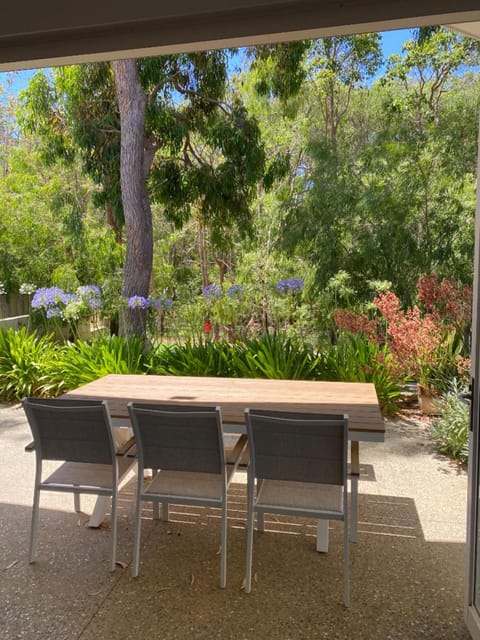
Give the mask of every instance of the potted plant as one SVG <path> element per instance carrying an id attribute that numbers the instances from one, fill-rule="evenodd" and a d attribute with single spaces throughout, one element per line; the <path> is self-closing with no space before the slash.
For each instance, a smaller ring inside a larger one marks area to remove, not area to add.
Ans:
<path id="1" fill-rule="evenodd" d="M 463 373 L 460 369 L 462 361 L 463 340 L 459 332 L 453 330 L 445 334 L 434 350 L 424 352 L 418 362 L 418 375 L 417 388 L 420 407 L 423 413 L 430 415 L 437 415 L 441 412 L 438 402 L 440 395 L 446 392 L 452 380 Z"/>

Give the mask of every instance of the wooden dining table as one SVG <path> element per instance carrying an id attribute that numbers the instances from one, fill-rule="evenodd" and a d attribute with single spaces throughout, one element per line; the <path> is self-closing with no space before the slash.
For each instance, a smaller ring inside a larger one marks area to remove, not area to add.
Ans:
<path id="1" fill-rule="evenodd" d="M 353 482 L 357 484 L 360 471 L 359 441 L 383 442 L 385 435 L 385 427 L 374 385 L 369 383 L 232 378 L 115 374 L 110 374 L 69 392 L 62 397 L 106 400 L 113 420 L 121 424 L 128 420 L 127 404 L 131 401 L 155 404 L 188 404 L 220 407 L 225 431 L 243 431 L 245 427 L 244 412 L 248 408 L 296 412 L 342 414 L 348 416 L 350 447 L 350 474 Z M 326 532 L 324 522 L 320 520 L 317 541 L 317 549 L 324 552 L 328 547 L 328 522 Z M 358 506 L 355 496 L 357 492 L 352 490 L 352 515 L 354 519 Z"/>

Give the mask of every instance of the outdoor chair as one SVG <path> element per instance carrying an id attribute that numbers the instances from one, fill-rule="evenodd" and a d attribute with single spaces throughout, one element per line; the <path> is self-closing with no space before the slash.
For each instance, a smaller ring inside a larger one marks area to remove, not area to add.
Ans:
<path id="1" fill-rule="evenodd" d="M 250 454 L 248 470 L 247 505 L 247 555 L 245 593 L 251 592 L 254 518 L 257 513 L 259 531 L 264 529 L 264 514 L 269 513 L 310 518 L 343 521 L 344 551 L 344 604 L 349 607 L 349 554 L 347 460 L 348 417 L 340 415 L 293 413 L 247 409 L 245 413 Z"/>
<path id="2" fill-rule="evenodd" d="M 115 571 L 115 562 L 117 527 L 117 498 L 119 481 L 136 463 L 134 459 L 124 456 L 117 455 L 114 444 L 111 424 L 106 402 L 90 400 L 24 398 L 22 402 L 34 439 L 33 446 L 36 456 L 36 466 L 29 554 L 30 563 L 35 562 L 38 526 L 40 491 L 69 492 L 74 494 L 74 511 L 80 511 L 80 494 L 89 494 L 112 497 L 111 522 L 110 570 Z M 42 480 L 42 464 L 44 460 L 64 461 L 54 472 Z"/>
<path id="3" fill-rule="evenodd" d="M 134 550 L 132 574 L 135 578 L 139 571 L 142 502 L 152 502 L 154 519 L 159 519 L 159 505 L 162 504 L 162 519 L 168 520 L 168 505 L 173 504 L 207 506 L 221 509 L 221 563 L 220 584 L 223 589 L 226 585 L 227 538 L 227 489 L 246 445 L 245 435 L 239 437 L 228 458 L 225 453 L 220 409 L 212 407 L 170 405 L 153 405 L 129 403 L 128 407 L 136 441 L 138 461 L 138 476 Z M 152 480 L 144 487 L 143 478 L 145 469 L 153 469 Z"/>

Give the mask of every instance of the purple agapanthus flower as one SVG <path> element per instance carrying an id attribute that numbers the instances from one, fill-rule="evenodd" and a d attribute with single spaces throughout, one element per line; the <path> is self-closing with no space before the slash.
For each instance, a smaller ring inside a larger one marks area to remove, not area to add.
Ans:
<path id="1" fill-rule="evenodd" d="M 214 299 L 220 299 L 223 293 L 221 287 L 215 283 L 211 283 L 203 288 L 202 293 L 205 298 Z"/>
<path id="2" fill-rule="evenodd" d="M 169 298 L 163 298 L 161 299 L 152 299 L 151 302 L 151 306 L 152 306 L 163 311 L 167 311 L 171 309 L 173 305 L 173 300 Z"/>
<path id="3" fill-rule="evenodd" d="M 150 299 L 142 296 L 133 296 L 128 299 L 128 307 L 132 309 L 147 309 L 150 305 Z"/>
<path id="4" fill-rule="evenodd" d="M 56 318 L 63 318 L 62 310 L 58 307 L 49 307 L 46 312 L 46 317 L 47 319 Z"/>
<path id="5" fill-rule="evenodd" d="M 277 283 L 276 288 L 277 291 L 288 294 L 302 291 L 304 288 L 304 281 L 300 278 L 291 278 L 287 279 L 282 279 Z"/>
<path id="6" fill-rule="evenodd" d="M 241 297 L 244 291 L 244 289 L 242 285 L 241 285 L 234 284 L 229 287 L 227 291 L 227 295 L 231 298 L 236 298 Z"/>
<path id="7" fill-rule="evenodd" d="M 77 288 L 77 293 L 81 300 L 86 303 L 90 307 L 91 311 L 95 311 L 103 307 L 103 303 L 101 297 L 101 292 L 99 287 L 95 285 L 85 285 Z"/>
<path id="8" fill-rule="evenodd" d="M 50 287 L 46 288 L 38 288 L 33 297 L 31 305 L 33 309 L 47 309 L 53 307 L 58 307 L 59 303 L 64 305 L 68 303 L 67 295 L 63 290 L 58 287 Z"/>
<path id="9" fill-rule="evenodd" d="M 101 296 L 100 288 L 96 285 L 86 285 L 78 287 L 77 292 L 82 298 L 97 298 Z"/>

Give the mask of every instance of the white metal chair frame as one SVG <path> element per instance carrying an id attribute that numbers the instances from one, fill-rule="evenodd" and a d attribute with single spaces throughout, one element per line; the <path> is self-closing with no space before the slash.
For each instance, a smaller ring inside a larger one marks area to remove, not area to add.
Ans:
<path id="1" fill-rule="evenodd" d="M 33 434 L 36 463 L 29 555 L 30 564 L 35 561 L 37 545 L 40 495 L 41 491 L 63 492 L 73 493 L 75 511 L 80 512 L 80 494 L 88 494 L 111 497 L 112 504 L 111 515 L 110 571 L 114 571 L 116 566 L 115 560 L 117 535 L 117 499 L 119 475 L 123 475 L 127 467 L 136 464 L 132 459 L 120 458 L 116 454 L 109 414 L 106 401 L 23 398 L 22 403 Z M 53 460 L 64 461 L 60 467 L 46 478 L 42 480 L 42 460 Z M 95 439 L 89 440 L 92 427 L 95 432 Z M 62 438 L 62 432 L 70 438 Z M 118 472 L 120 463 L 123 472 Z"/>
<path id="2" fill-rule="evenodd" d="M 255 512 L 257 515 L 258 530 L 264 531 L 264 513 L 270 513 L 319 519 L 343 521 L 344 535 L 344 606 L 349 607 L 349 523 L 347 465 L 348 441 L 348 417 L 343 415 L 307 414 L 246 409 L 245 413 L 250 454 L 248 470 L 247 503 L 247 552 L 245 592 L 250 594 L 252 579 L 253 537 Z M 262 502 L 262 490 L 270 480 L 280 480 L 293 486 L 297 483 L 311 482 L 320 485 L 342 487 L 342 508 L 333 510 L 321 504 L 311 505 L 306 508 L 280 504 L 280 499 L 273 504 Z M 331 471 L 327 469 L 323 472 L 321 459 L 322 443 L 326 429 L 331 434 L 337 433 L 339 447 Z M 314 443 L 306 458 L 296 454 L 303 449 L 299 444 L 303 435 L 308 432 L 315 437 Z M 283 444 L 276 439 L 276 433 L 258 436 L 260 423 L 270 424 L 272 428 L 279 428 L 281 432 L 280 441 L 285 437 Z M 262 448 L 262 455 L 268 447 L 273 448 L 260 460 L 258 449 Z M 263 441 L 258 448 L 257 437 L 262 437 Z M 264 472 L 260 473 L 257 468 L 263 468 Z M 279 460 L 273 458 L 278 454 Z"/>
<path id="3" fill-rule="evenodd" d="M 227 464 L 224 447 L 221 413 L 219 407 L 209 407 L 174 405 L 148 405 L 130 402 L 128 407 L 137 447 L 138 465 L 138 476 L 136 500 L 134 552 L 132 566 L 132 577 L 138 576 L 140 556 L 141 520 L 142 501 L 152 502 L 154 520 L 159 518 L 159 505 L 162 504 L 162 520 L 168 520 L 168 504 L 178 504 L 221 508 L 221 556 L 220 585 L 223 589 L 226 585 L 227 547 L 227 488 L 240 459 L 246 440 L 236 450 L 232 464 Z M 167 479 L 172 476 L 168 472 L 174 472 L 177 476 L 183 472 L 189 472 L 189 480 L 194 482 L 195 478 L 206 474 L 215 478 L 214 474 L 218 475 L 218 495 L 212 496 L 189 495 L 173 491 L 162 492 L 162 478 Z M 153 474 L 152 480 L 144 487 L 144 468 L 152 468 Z M 149 445 L 145 443 L 146 428 L 150 428 Z M 162 430 L 166 432 L 167 443 L 163 442 Z M 217 435 L 215 446 L 213 444 L 215 430 Z M 158 434 L 152 434 L 152 428 L 158 430 Z M 192 455 L 191 446 L 197 447 Z M 188 439 L 188 429 L 193 439 Z M 198 438 L 194 433 L 198 426 Z"/>

